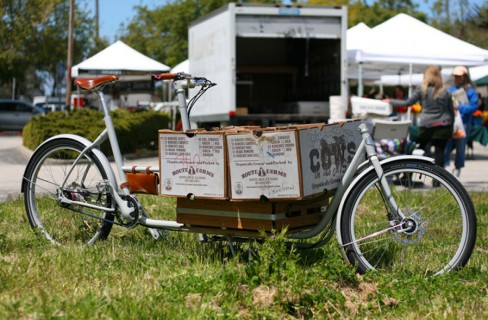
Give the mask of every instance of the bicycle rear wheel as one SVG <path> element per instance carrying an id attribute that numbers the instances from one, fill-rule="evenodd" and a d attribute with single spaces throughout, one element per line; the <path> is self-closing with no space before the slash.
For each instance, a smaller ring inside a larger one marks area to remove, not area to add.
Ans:
<path id="1" fill-rule="evenodd" d="M 426 274 L 440 274 L 464 266 L 470 258 L 476 240 L 476 219 L 474 207 L 468 194 L 459 181 L 444 169 L 429 163 L 418 160 L 401 160 L 383 165 L 384 174 L 392 191 L 392 195 L 407 219 L 402 220 L 388 210 L 379 187 L 379 179 L 374 171 L 367 174 L 354 188 L 346 200 L 341 222 L 341 235 L 345 253 L 350 262 L 357 265 L 358 272 L 364 273 L 370 270 L 403 271 Z"/>
<path id="2" fill-rule="evenodd" d="M 34 154 L 26 169 L 23 182 L 24 198 L 27 215 L 32 228 L 42 236 L 54 243 L 59 244 L 87 243 L 92 244 L 99 239 L 105 239 L 111 230 L 114 218 L 113 214 L 79 205 L 60 203 L 59 199 L 61 195 L 69 199 L 78 201 L 85 204 L 111 208 L 112 200 L 110 193 L 106 191 L 107 174 L 98 158 L 91 152 L 87 152 L 72 169 L 74 161 L 80 154 L 85 147 L 82 143 L 69 139 L 55 139 L 41 146 Z M 67 182 L 62 187 L 63 181 L 67 176 Z"/>

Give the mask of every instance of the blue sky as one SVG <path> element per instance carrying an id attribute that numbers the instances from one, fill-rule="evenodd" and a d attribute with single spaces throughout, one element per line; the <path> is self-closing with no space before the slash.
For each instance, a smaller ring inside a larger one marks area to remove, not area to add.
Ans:
<path id="1" fill-rule="evenodd" d="M 132 7 L 139 5 L 145 5 L 151 8 L 158 6 L 166 2 L 166 0 L 99 0 L 100 28 L 100 36 L 108 38 L 109 42 L 114 42 L 118 30 L 119 30 L 121 23 L 128 24 L 132 18 L 135 12 Z M 95 0 L 83 0 L 93 15 L 94 13 Z M 426 0 L 414 0 L 414 2 L 418 4 L 421 10 L 427 12 Z M 488 0 L 471 0 L 470 3 L 475 3 L 480 5 L 487 2 Z M 451 0 L 451 5 L 455 5 L 456 0 Z M 366 1 L 371 4 L 374 0 L 370 0 Z M 428 3 L 432 3 L 434 0 L 427 0 Z"/>
<path id="2" fill-rule="evenodd" d="M 160 5 L 166 2 L 165 0 L 98 0 L 99 4 L 100 26 L 100 36 L 108 38 L 109 42 L 114 42 L 117 33 L 121 24 L 127 25 L 131 20 L 135 13 L 134 6 L 143 5 L 152 8 Z M 95 13 L 95 0 L 85 0 L 83 1 L 94 16 Z M 83 7 L 84 3 L 79 5 Z"/>

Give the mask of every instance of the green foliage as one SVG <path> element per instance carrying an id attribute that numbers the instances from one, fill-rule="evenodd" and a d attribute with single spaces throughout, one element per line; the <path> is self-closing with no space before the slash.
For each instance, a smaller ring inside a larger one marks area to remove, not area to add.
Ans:
<path id="1" fill-rule="evenodd" d="M 473 256 L 465 269 L 434 278 L 401 273 L 370 273 L 364 276 L 355 275 L 354 268 L 344 263 L 333 240 L 324 247 L 308 251 L 300 251 L 286 244 L 282 233 L 261 243 L 242 243 L 237 246 L 237 257 L 232 257 L 226 243 L 199 243 L 196 234 L 173 232 L 155 242 L 143 227 L 127 230 L 116 226 L 107 240 L 91 246 L 54 246 L 46 241 L 35 237 L 25 216 L 23 201 L 0 202 L 0 319 L 48 319 L 55 318 L 80 319 L 336 319 L 486 319 L 488 315 L 488 260 L 485 253 L 488 248 L 488 234 L 480 232 Z M 151 196 L 145 196 L 140 199 L 153 218 L 174 219 L 175 199 Z M 485 230 L 488 223 L 487 193 L 473 193 L 472 198 L 477 211 L 479 230 Z M 249 248 L 253 252 L 248 260 Z"/>
<path id="2" fill-rule="evenodd" d="M 58 134 L 73 134 L 82 136 L 92 141 L 102 132 L 105 127 L 103 120 L 103 113 L 89 109 L 80 109 L 68 114 L 63 112 L 52 112 L 44 116 L 32 118 L 23 131 L 23 145 L 32 150 L 47 139 Z M 143 111 L 134 113 L 124 110 L 111 111 L 111 115 L 117 135 L 121 151 L 123 154 L 143 152 L 147 150 L 157 150 L 157 138 L 158 130 L 167 128 L 170 120 L 168 114 L 151 111 Z M 111 150 L 107 142 L 102 145 L 102 151 L 109 155 L 111 154 Z"/>
<path id="3" fill-rule="evenodd" d="M 188 26 L 195 20 L 228 3 L 234 1 L 228 0 L 208 0 L 204 1 L 188 0 L 180 0 L 176 1 L 169 1 L 165 4 L 150 11 L 146 6 L 136 6 L 137 14 L 127 26 L 125 31 L 122 35 L 122 39 L 137 50 L 157 60 L 173 66 L 187 58 L 188 50 Z M 465 12 L 472 12 L 470 18 L 462 18 L 458 16 L 452 21 L 445 22 L 439 12 L 443 14 L 447 11 L 454 11 L 453 7 L 446 10 L 442 2 L 433 2 L 431 11 L 433 15 L 429 17 L 427 13 L 419 10 L 417 2 L 413 1 L 387 0 L 381 0 L 370 2 L 358 0 L 310 0 L 297 2 L 303 6 L 310 5 L 348 5 L 348 28 L 362 22 L 369 26 L 374 27 L 399 13 L 406 13 L 420 20 L 434 25 L 442 30 L 481 47 L 487 47 L 486 12 L 487 6 L 467 7 Z M 272 0 L 248 1 L 248 2 L 271 3 L 278 2 Z"/>
<path id="4" fill-rule="evenodd" d="M 10 82 L 15 78 L 17 91 L 27 97 L 31 97 L 35 91 L 43 91 L 37 71 L 46 72 L 56 79 L 57 69 L 61 64 L 66 65 L 67 49 L 69 0 L 3 1 L 0 11 L 2 18 L 0 22 L 0 95 L 11 96 Z M 303 5 L 348 5 L 348 28 L 364 21 L 369 27 L 374 27 L 402 11 L 456 37 L 483 48 L 488 48 L 488 6 L 485 2 L 480 6 L 464 0 L 452 2 L 440 0 L 430 1 L 429 13 L 423 12 L 417 7 L 420 1 L 385 0 L 368 1 L 358 0 L 301 0 L 296 3 Z M 188 57 L 188 26 L 195 20 L 226 4 L 232 0 L 169 0 L 152 10 L 142 5 L 134 7 L 135 15 L 120 34 L 121 39 L 137 50 L 170 66 L 174 66 Z M 73 65 L 105 48 L 110 43 L 105 39 L 96 39 L 94 13 L 88 11 L 87 6 L 81 7 L 79 2 L 75 1 L 74 50 Z M 255 0 L 246 2 L 271 3 L 282 3 L 275 0 Z M 59 85 L 62 79 L 57 78 L 55 85 Z"/>
<path id="5" fill-rule="evenodd" d="M 147 7 L 143 6 L 136 7 L 137 13 L 127 27 L 121 39 L 135 49 L 151 57 L 168 65 L 173 66 L 188 58 L 188 28 L 191 22 L 217 9 L 230 2 L 236 2 L 229 0 L 208 0 L 204 1 L 196 0 L 176 0 L 168 1 L 163 5 L 150 11 Z M 274 3 L 277 1 L 269 0 L 248 1 L 248 2 L 261 3 Z"/>
<path id="6" fill-rule="evenodd" d="M 0 64 L 2 68 L 0 74 L 0 82 L 9 81 L 14 77 L 20 78 L 23 74 L 22 70 L 28 67 L 29 58 L 35 58 L 29 52 L 31 44 L 36 37 L 37 31 L 33 23 L 27 23 L 27 21 L 38 21 L 45 24 L 47 21 L 48 12 L 53 9 L 54 5 L 53 1 L 49 0 L 42 0 L 40 1 L 9 1 L 9 4 L 2 3 L 0 10 L 2 18 L 0 24 L 0 54 Z"/>
<path id="7" fill-rule="evenodd" d="M 373 2 L 372 5 L 366 5 L 360 0 L 351 1 L 348 10 L 348 23 L 350 27 L 362 22 L 370 27 L 374 27 L 379 24 L 393 17 L 399 13 L 404 13 L 410 15 L 415 18 L 425 22 L 427 21 L 427 15 L 417 9 L 418 6 L 412 1 L 399 1 L 381 0 Z"/>
<path id="8" fill-rule="evenodd" d="M 43 89 L 39 87 L 32 88 L 32 83 L 40 83 L 36 75 L 36 71 L 45 71 L 55 77 L 60 63 L 65 62 L 67 57 L 69 0 L 40 0 L 38 1 L 3 1 L 0 11 L 2 18 L 0 22 L 0 84 L 10 83 L 14 77 L 17 83 L 17 90 L 27 97 L 36 89 Z M 74 36 L 73 61 L 81 61 L 86 55 L 92 45 L 93 29 L 94 22 L 92 18 L 86 15 L 86 8 L 80 8 L 75 1 Z M 60 84 L 61 79 L 57 79 Z"/>

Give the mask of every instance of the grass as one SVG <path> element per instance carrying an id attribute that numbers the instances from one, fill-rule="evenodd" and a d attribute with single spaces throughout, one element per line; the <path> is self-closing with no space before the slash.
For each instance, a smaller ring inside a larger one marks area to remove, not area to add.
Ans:
<path id="1" fill-rule="evenodd" d="M 194 234 L 174 232 L 156 242 L 142 226 L 127 231 L 116 226 L 107 240 L 98 242 L 93 246 L 54 246 L 36 237 L 30 228 L 21 200 L 0 203 L 0 319 L 278 319 L 325 319 L 329 318 L 354 319 L 373 318 L 432 319 L 488 319 L 488 255 L 488 235 L 485 231 L 488 223 L 488 195 L 484 193 L 472 193 L 478 217 L 478 241 L 470 261 L 464 269 L 438 277 L 429 278 L 401 273 L 385 274 L 372 272 L 362 277 L 356 274 L 353 267 L 343 261 L 334 240 L 322 248 L 304 252 L 286 249 L 281 236 L 259 245 L 258 255 L 249 261 L 242 256 L 233 258 L 225 245 L 216 243 L 200 244 Z M 156 215 L 167 215 L 173 211 L 174 201 L 157 197 L 142 199 L 147 206 L 158 211 Z"/>

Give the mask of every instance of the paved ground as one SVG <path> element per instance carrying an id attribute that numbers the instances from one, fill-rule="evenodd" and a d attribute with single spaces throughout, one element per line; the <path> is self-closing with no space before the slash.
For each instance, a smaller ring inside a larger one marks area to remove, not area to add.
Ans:
<path id="1" fill-rule="evenodd" d="M 18 196 L 20 192 L 21 180 L 28 161 L 28 154 L 23 154 L 22 139 L 20 136 L 9 135 L 7 136 L 0 136 L 0 202 L 10 198 Z"/>
<path id="2" fill-rule="evenodd" d="M 15 135 L 0 135 L 0 201 L 14 199 L 20 195 L 21 180 L 31 152 L 22 145 L 22 140 L 21 136 Z M 476 142 L 474 145 L 474 159 L 467 159 L 465 168 L 461 172 L 460 180 L 469 191 L 479 191 L 488 192 L 488 148 Z M 148 158 L 146 159 L 130 160 L 126 161 L 125 165 L 147 165 L 158 166 L 157 158 Z M 451 172 L 453 164 L 451 160 L 451 167 L 447 168 Z"/>
<path id="3" fill-rule="evenodd" d="M 21 183 L 25 168 L 32 153 L 33 152 L 26 148 L 22 144 L 22 137 L 18 135 L 0 135 L 0 201 L 15 199 L 20 196 Z M 157 158 L 148 158 L 146 159 L 141 159 L 126 161 L 125 165 L 130 165 L 159 166 Z"/>

